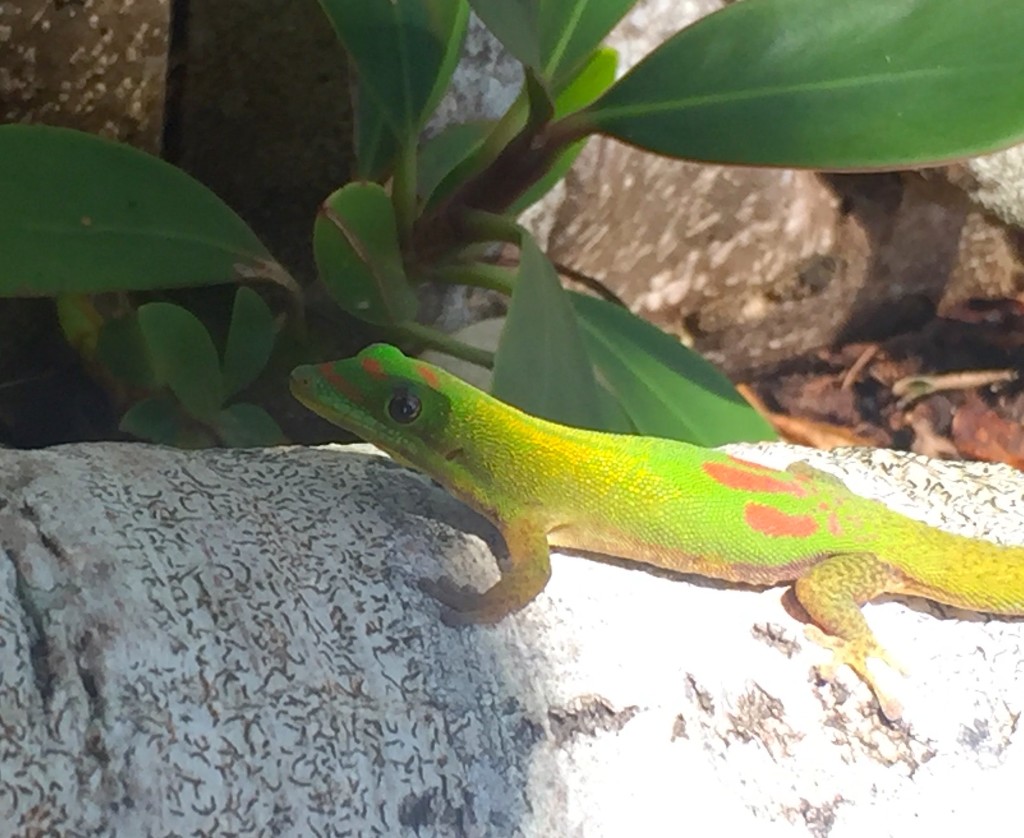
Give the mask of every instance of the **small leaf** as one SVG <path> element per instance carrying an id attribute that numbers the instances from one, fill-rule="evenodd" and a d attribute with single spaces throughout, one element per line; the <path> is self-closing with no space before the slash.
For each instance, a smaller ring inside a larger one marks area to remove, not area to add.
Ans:
<path id="1" fill-rule="evenodd" d="M 0 127 L 0 296 L 32 296 L 197 286 L 234 281 L 242 274 L 264 275 L 275 264 L 257 237 L 241 219 L 206 187 L 167 163 L 131 147 L 77 131 L 47 126 L 14 124 Z"/>
<path id="2" fill-rule="evenodd" d="M 219 358 L 212 340 L 203 324 L 186 309 L 169 303 L 155 302 L 142 305 L 138 311 L 138 320 L 158 381 L 169 387 L 189 414 L 199 420 L 209 420 L 218 412 L 224 398 L 224 391 Z"/>
<path id="3" fill-rule="evenodd" d="M 412 319 L 417 312 L 418 300 L 405 274 L 394 212 L 389 196 L 380 185 L 368 183 L 349 183 L 329 196 L 317 217 L 314 228 L 314 254 L 320 275 L 330 293 L 342 308 L 357 317 L 375 324 L 391 325 Z"/>
<path id="4" fill-rule="evenodd" d="M 367 97 L 361 97 L 355 104 L 355 129 L 354 133 L 356 165 L 355 174 L 357 179 L 371 181 L 384 181 L 391 173 L 399 153 L 400 145 L 395 133 L 390 127 L 382 111 Z"/>
<path id="5" fill-rule="evenodd" d="M 480 122 L 458 123 L 450 125 L 426 142 L 420 150 L 418 164 L 418 194 L 428 203 L 440 184 L 455 170 L 458 165 L 470 157 L 481 145 L 493 127 L 493 122 Z"/>
<path id="6" fill-rule="evenodd" d="M 273 348 L 275 335 L 273 314 L 260 296 L 250 288 L 242 287 L 236 293 L 225 351 L 223 368 L 225 397 L 231 396 L 252 382 L 264 368 Z"/>
<path id="7" fill-rule="evenodd" d="M 505 327 L 500 340 L 494 367 L 492 390 L 494 395 L 534 415 L 573 426 L 598 429 L 628 430 L 607 394 L 598 386 L 580 334 L 573 308 L 550 263 L 530 237 L 524 232 L 522 239 L 520 268 Z"/>
<path id="8" fill-rule="evenodd" d="M 474 11 L 511 54 L 522 63 L 534 70 L 556 90 L 571 76 L 637 0 L 471 0 Z"/>
<path id="9" fill-rule="evenodd" d="M 449 55 L 466 21 L 466 0 L 320 0 L 321 5 L 351 59 L 358 80 L 360 95 L 369 97 L 401 146 L 415 138 L 422 124 L 428 103 L 443 72 L 450 72 L 454 65 Z"/>
<path id="10" fill-rule="evenodd" d="M 119 427 L 121 431 L 153 443 L 185 448 L 206 447 L 203 440 L 197 438 L 195 430 L 188 427 L 188 423 L 182 415 L 178 404 L 168 396 L 162 395 L 145 399 L 132 406 L 122 417 Z"/>
<path id="11" fill-rule="evenodd" d="M 356 175 L 359 180 L 383 181 L 391 172 L 399 152 L 400 144 L 395 132 L 390 128 L 385 113 L 371 96 L 356 96 Z M 420 122 L 435 110 L 448 87 L 455 67 L 461 54 L 461 46 L 465 35 L 470 7 L 464 2 L 457 2 L 455 10 L 456 16 L 450 33 L 443 60 L 437 72 L 433 88 L 422 111 Z M 406 142 L 415 142 L 415 136 L 410 136 Z"/>
<path id="12" fill-rule="evenodd" d="M 272 417 L 261 407 L 248 403 L 236 403 L 222 410 L 214 419 L 212 424 L 222 441 L 228 446 L 237 448 L 250 447 L 263 447 L 283 444 L 286 440 L 280 428 Z"/>
<path id="13" fill-rule="evenodd" d="M 56 297 L 57 316 L 63 333 L 69 344 L 84 358 L 90 360 L 95 357 L 100 334 L 104 326 L 103 317 L 96 308 L 93 297 L 89 295 L 71 294 L 63 294 Z"/>
<path id="14" fill-rule="evenodd" d="M 597 49 L 580 72 L 555 99 L 555 116 L 560 117 L 589 105 L 614 81 L 617 64 L 618 53 L 610 48 Z M 513 216 L 517 216 L 544 196 L 567 174 L 586 144 L 585 138 L 568 146 L 554 161 L 544 175 L 509 206 L 507 213 Z"/>
<path id="15" fill-rule="evenodd" d="M 617 396 L 640 434 L 677 439 L 704 446 L 715 446 L 730 442 L 775 439 L 774 430 L 737 392 L 729 380 L 707 361 L 668 335 L 622 308 L 605 301 L 573 293 L 571 297 L 580 321 L 588 349 L 604 381 Z"/>
<path id="16" fill-rule="evenodd" d="M 962 0 L 858 0 L 849 3 L 814 0 L 747 0 L 713 13 L 668 40 L 630 71 L 589 109 L 574 117 L 578 128 L 598 130 L 655 153 L 696 160 L 751 165 L 795 166 L 837 169 L 915 165 L 995 150 L 1024 136 L 1024 14 L 1019 0 L 987 0 L 982 6 Z"/>
<path id="17" fill-rule="evenodd" d="M 594 51 L 580 70 L 557 95 L 555 99 L 555 116 L 559 118 L 588 106 L 598 98 L 614 83 L 618 64 L 619 53 L 614 48 L 602 46 Z"/>
<path id="18" fill-rule="evenodd" d="M 137 312 L 106 322 L 99 335 L 97 349 L 98 358 L 114 377 L 124 384 L 145 389 L 155 389 L 162 385 L 152 365 L 149 351 L 139 323 Z"/>

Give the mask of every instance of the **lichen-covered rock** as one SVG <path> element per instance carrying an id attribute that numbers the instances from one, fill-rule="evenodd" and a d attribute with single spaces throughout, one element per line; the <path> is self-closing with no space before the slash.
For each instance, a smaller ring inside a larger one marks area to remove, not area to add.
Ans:
<path id="1" fill-rule="evenodd" d="M 899 684 L 906 720 L 885 724 L 868 690 L 850 674 L 836 688 L 818 683 L 812 665 L 823 657 L 780 603 L 780 590 L 755 591 L 556 555 L 552 582 L 535 604 L 492 627 L 446 628 L 416 582 L 446 572 L 483 587 L 493 577 L 492 530 L 429 482 L 379 456 L 330 449 L 184 452 L 147 446 L 104 444 L 0 454 L 0 830 L 4 834 L 166 835 L 671 835 L 739 829 L 758 835 L 902 835 L 964 823 L 979 831 L 1011 815 L 1024 757 L 1016 726 L 1024 705 L 1019 683 L 1024 625 L 897 599 L 865 609 L 881 641 L 911 667 L 912 676 Z M 764 445 L 743 454 L 779 466 L 798 457 L 842 474 L 853 489 L 952 528 L 1024 544 L 1023 479 L 1010 469 L 937 463 L 886 452 L 824 454 Z"/>

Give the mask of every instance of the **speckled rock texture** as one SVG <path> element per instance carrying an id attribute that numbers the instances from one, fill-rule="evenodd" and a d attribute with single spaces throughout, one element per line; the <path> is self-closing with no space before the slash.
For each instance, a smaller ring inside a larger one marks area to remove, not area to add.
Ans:
<path id="1" fill-rule="evenodd" d="M 185 452 L 140 445 L 102 444 L 30 452 L 0 451 L 0 827 L 4 835 L 291 835 L 592 836 L 707 834 L 873 836 L 990 831 L 1014 816 L 1024 751 L 1017 728 L 1024 701 L 1021 679 L 1023 624 L 896 599 L 864 609 L 881 641 L 912 670 L 896 687 L 906 707 L 902 723 L 886 724 L 866 688 L 847 672 L 836 687 L 818 682 L 812 665 L 824 658 L 780 603 L 780 589 L 747 590 L 556 554 L 552 583 L 533 605 L 493 627 L 447 628 L 416 582 L 444 572 L 481 587 L 494 578 L 493 531 L 428 481 L 363 448 Z M 1024 478 L 1006 468 L 936 463 L 888 452 L 809 452 L 784 445 L 734 449 L 777 467 L 798 458 L 845 476 L 851 488 L 937 524 L 1010 543 L 1024 544 Z"/>
<path id="2" fill-rule="evenodd" d="M 6 0 L 0 3 L 0 122 L 28 122 L 67 126 L 124 141 L 156 154 L 161 150 L 171 8 L 171 0 Z"/>

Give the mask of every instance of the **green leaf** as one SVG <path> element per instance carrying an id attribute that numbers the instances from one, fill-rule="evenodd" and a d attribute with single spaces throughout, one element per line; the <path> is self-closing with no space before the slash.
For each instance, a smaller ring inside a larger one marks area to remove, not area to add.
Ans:
<path id="1" fill-rule="evenodd" d="M 471 0 L 474 11 L 516 59 L 534 70 L 557 90 L 576 70 L 637 0 Z"/>
<path id="2" fill-rule="evenodd" d="M 528 235 L 523 233 L 520 268 L 505 327 L 500 340 L 494 366 L 492 391 L 495 396 L 534 415 L 573 426 L 597 429 L 628 430 L 628 425 L 614 407 L 611 398 L 598 385 L 578 327 L 572 305 L 551 264 Z"/>
<path id="3" fill-rule="evenodd" d="M 230 447 L 263 447 L 283 444 L 285 439 L 284 435 L 274 419 L 262 408 L 256 405 L 247 403 L 236 403 L 222 410 L 214 419 L 212 424 L 222 441 Z"/>
<path id="4" fill-rule="evenodd" d="M 609 47 L 596 50 L 580 72 L 555 99 L 555 116 L 560 117 L 584 107 L 591 103 L 614 81 L 619 53 Z M 507 211 L 509 215 L 517 216 L 545 195 L 566 175 L 585 146 L 587 138 L 571 144 L 557 157 L 543 176 L 509 206 Z"/>
<path id="5" fill-rule="evenodd" d="M 115 378 L 127 385 L 147 389 L 156 389 L 161 383 L 152 365 L 146 342 L 136 313 L 107 322 L 100 332 L 97 344 L 97 357 Z"/>
<path id="6" fill-rule="evenodd" d="M 664 43 L 578 117 L 577 128 L 597 130 L 660 154 L 705 161 L 839 169 L 904 166 L 992 151 L 1024 137 L 1024 15 L 1020 0 L 987 0 L 982 4 L 953 0 L 857 0 L 853 3 L 816 0 L 746 0 L 706 17 Z"/>
<path id="7" fill-rule="evenodd" d="M 412 319 L 417 312 L 418 300 L 405 274 L 394 212 L 389 196 L 380 185 L 369 183 L 350 183 L 333 193 L 324 203 L 314 225 L 314 254 L 319 273 L 330 293 L 343 309 L 363 320 L 380 325 L 391 325 Z"/>
<path id="8" fill-rule="evenodd" d="M 593 52 L 579 71 L 558 94 L 555 99 L 555 116 L 559 118 L 590 105 L 614 83 L 618 64 L 619 53 L 614 48 L 602 46 Z"/>
<path id="9" fill-rule="evenodd" d="M 425 202 L 430 202 L 438 188 L 455 169 L 479 148 L 493 127 L 493 122 L 456 123 L 448 126 L 425 143 L 420 151 L 418 163 L 418 193 Z"/>
<path id="10" fill-rule="evenodd" d="M 400 146 L 414 139 L 422 124 L 427 106 L 444 71 L 451 73 L 450 50 L 466 20 L 465 0 L 320 0 L 321 5 L 351 59 L 358 79 L 360 95 L 368 96 L 397 139 Z"/>
<path id="11" fill-rule="evenodd" d="M 169 303 L 155 302 L 142 305 L 138 311 L 138 321 L 158 381 L 169 387 L 189 414 L 199 420 L 208 421 L 218 412 L 224 398 L 224 390 L 218 353 L 206 329 L 198 319 L 184 308 Z"/>
<path id="12" fill-rule="evenodd" d="M 579 317 L 588 349 L 604 381 L 617 396 L 640 434 L 677 439 L 705 446 L 715 446 L 731 442 L 775 439 L 774 430 L 736 391 L 731 382 L 710 363 L 668 335 L 619 306 L 597 299 L 573 293 L 572 302 Z"/>
<path id="13" fill-rule="evenodd" d="M 273 348 L 275 335 L 273 315 L 258 293 L 246 287 L 242 287 L 236 293 L 226 345 L 223 368 L 225 396 L 231 396 L 252 382 L 264 368 Z"/>
<path id="14" fill-rule="evenodd" d="M 31 296 L 184 287 L 234 281 L 242 274 L 261 273 L 274 263 L 266 249 L 238 216 L 205 187 L 175 167 L 131 147 L 69 129 L 19 124 L 0 127 L 0 296 Z"/>
<path id="15" fill-rule="evenodd" d="M 390 174 L 398 156 L 400 146 L 397 137 L 388 124 L 382 111 L 367 97 L 362 97 L 355 103 L 355 174 L 357 179 L 371 181 L 385 181 Z"/>
<path id="16" fill-rule="evenodd" d="M 189 427 L 176 401 L 165 395 L 145 399 L 135 404 L 124 414 L 119 425 L 121 431 L 153 443 L 186 448 L 205 447 L 210 441 L 197 436 L 195 429 Z"/>
<path id="17" fill-rule="evenodd" d="M 394 132 L 389 126 L 385 113 L 370 96 L 359 96 L 356 103 L 356 174 L 358 179 L 364 180 L 383 181 L 391 172 L 399 152 L 400 144 Z M 447 88 L 460 55 L 469 15 L 469 8 L 466 2 L 458 2 L 455 9 L 455 20 L 450 33 L 443 60 L 437 72 L 433 88 L 423 109 L 422 117 L 427 117 L 435 110 Z M 410 136 L 407 141 L 414 142 L 416 136 Z"/>

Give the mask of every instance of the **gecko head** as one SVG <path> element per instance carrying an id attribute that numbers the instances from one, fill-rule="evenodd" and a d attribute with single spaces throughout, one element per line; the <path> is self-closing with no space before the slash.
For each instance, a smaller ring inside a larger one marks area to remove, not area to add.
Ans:
<path id="1" fill-rule="evenodd" d="M 447 373 L 433 366 L 406 356 L 393 346 L 377 344 L 364 350 L 355 357 L 339 361 L 298 367 L 291 374 L 290 385 L 293 395 L 303 404 L 326 419 L 384 450 L 399 460 L 435 474 L 454 455 L 456 442 L 452 439 L 450 425 L 452 387 L 466 386 Z"/>

